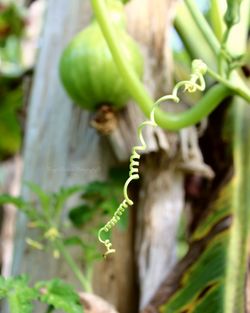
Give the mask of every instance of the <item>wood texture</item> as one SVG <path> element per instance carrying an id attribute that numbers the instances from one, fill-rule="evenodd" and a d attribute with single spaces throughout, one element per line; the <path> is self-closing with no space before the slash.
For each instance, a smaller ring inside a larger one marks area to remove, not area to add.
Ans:
<path id="1" fill-rule="evenodd" d="M 145 307 L 160 285 L 164 276 L 168 274 L 175 262 L 175 253 L 176 237 L 180 216 L 185 203 L 183 180 L 186 173 L 198 173 L 203 176 L 213 177 L 211 169 L 204 164 L 198 143 L 198 134 L 195 126 L 182 130 L 179 134 L 168 133 L 159 128 L 149 128 L 144 129 L 144 136 L 148 146 L 141 168 L 142 178 L 138 202 L 132 210 L 136 210 L 138 215 L 136 227 L 136 253 L 140 290 L 140 308 Z M 172 86 L 172 61 L 170 36 L 176 1 L 157 0 L 153 2 L 148 0 L 132 0 L 127 7 L 127 23 L 129 32 L 140 44 L 145 62 L 144 82 L 146 87 L 153 98 L 157 98 L 168 93 Z M 145 118 L 138 108 L 130 104 L 123 114 L 118 124 L 118 128 L 109 136 L 114 151 L 119 161 L 129 157 L 132 146 L 138 143 L 136 132 L 138 126 Z M 169 106 L 173 111 L 182 109 L 176 106 Z"/>
<path id="2" fill-rule="evenodd" d="M 88 23 L 91 17 L 90 1 L 76 0 L 72 1 L 64 0 L 48 0 L 45 24 L 42 37 L 40 41 L 40 50 L 36 68 L 29 108 L 29 115 L 26 130 L 27 135 L 24 150 L 24 180 L 35 182 L 48 191 L 55 191 L 61 187 L 79 183 L 83 184 L 95 180 L 102 180 L 106 178 L 108 169 L 114 162 L 113 154 L 106 139 L 99 135 L 90 125 L 93 116 L 86 111 L 82 111 L 71 103 L 70 99 L 66 95 L 59 80 L 58 71 L 58 64 L 60 56 L 64 48 L 74 35 Z M 74 277 L 62 261 L 53 260 L 50 255 L 43 252 L 35 251 L 25 245 L 25 237 L 37 238 L 38 234 L 26 228 L 26 218 L 19 213 L 16 230 L 15 251 L 13 267 L 13 275 L 27 271 L 34 281 L 58 276 L 79 286 Z M 96 272 L 97 279 L 94 283 L 97 292 L 119 308 L 120 312 L 126 312 L 131 304 L 133 279 L 127 280 L 118 274 L 122 272 L 132 273 L 130 255 L 121 262 L 120 256 L 114 262 L 106 263 L 101 261 L 98 266 L 102 268 L 101 276 Z M 130 244 L 130 235 L 126 236 L 129 231 L 119 235 L 120 240 L 116 240 L 117 247 Z M 29 200 L 33 197 L 25 187 L 22 192 L 25 198 Z M 81 261 L 81 255 L 72 249 L 73 256 L 76 261 Z M 108 278 L 112 276 L 112 285 Z M 128 301 L 123 301 L 125 294 Z M 43 309 L 38 308 L 36 313 Z M 136 275 L 128 274 L 132 277 Z"/>
<path id="3" fill-rule="evenodd" d="M 6 205 L 0 208 L 2 220 L 1 219 L 0 239 L 1 271 L 1 275 L 8 278 L 11 274 L 11 266 L 13 251 L 13 240 L 15 232 L 16 208 L 11 205 Z M 8 193 L 14 196 L 19 194 L 20 190 L 20 182 L 22 170 L 22 161 L 20 156 L 16 156 L 16 157 L 8 161 L 1 164 L 0 169 L 0 193 Z"/>
<path id="4" fill-rule="evenodd" d="M 89 22 L 90 15 L 90 2 L 79 0 L 70 1 L 64 0 L 52 0 L 47 2 L 47 10 L 45 24 L 41 41 L 41 46 L 36 68 L 28 115 L 28 121 L 26 129 L 26 138 L 24 150 L 24 167 L 23 180 L 35 182 L 48 191 L 57 191 L 60 187 L 80 183 L 85 183 L 92 180 L 105 178 L 107 170 L 112 159 L 110 151 L 95 130 L 89 127 L 90 114 L 75 107 L 65 93 L 59 80 L 58 69 L 58 62 L 63 49 L 76 32 Z M 28 272 L 34 280 L 50 278 L 56 275 L 76 283 L 74 279 L 62 262 L 53 260 L 49 255 L 32 250 L 25 245 L 25 237 L 35 238 L 37 234 L 26 228 L 26 218 L 19 213 L 17 225 L 13 269 L 13 275 L 22 272 Z M 23 188 L 22 193 L 25 198 L 30 200 L 32 196 L 27 189 Z"/>
<path id="5" fill-rule="evenodd" d="M 178 134 L 168 133 L 159 128 L 145 128 L 145 137 L 148 144 L 148 149 L 142 163 L 142 179 L 137 208 L 136 257 L 137 261 L 140 290 L 140 300 L 139 305 L 142 309 L 150 300 L 161 283 L 163 273 L 167 274 L 171 269 L 175 261 L 175 250 L 176 234 L 182 209 L 184 205 L 183 180 L 183 173 L 176 169 L 176 161 L 179 156 L 178 146 L 179 142 Z M 147 0 L 141 1 L 133 0 L 127 8 L 129 30 L 141 45 L 146 65 L 144 80 L 146 86 L 153 98 L 157 98 L 168 92 L 172 86 L 172 63 L 169 36 L 175 1 L 168 1 L 158 0 L 153 2 Z M 133 120 L 137 119 L 137 125 L 145 118 L 139 111 Z"/>

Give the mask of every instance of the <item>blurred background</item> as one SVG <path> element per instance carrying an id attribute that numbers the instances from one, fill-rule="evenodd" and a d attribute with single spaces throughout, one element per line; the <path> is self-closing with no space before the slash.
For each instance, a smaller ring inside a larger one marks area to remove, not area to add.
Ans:
<path id="1" fill-rule="evenodd" d="M 128 175 L 129 159 L 132 147 L 137 143 L 137 127 L 146 117 L 131 99 L 126 107 L 118 111 L 112 109 L 105 103 L 92 113 L 75 105 L 64 89 L 59 77 L 59 61 L 64 49 L 76 33 L 88 25 L 92 17 L 91 3 L 87 0 L 62 0 L 8 1 L 0 0 L 0 194 L 0 264 L 2 277 L 9 277 L 27 273 L 32 283 L 57 277 L 74 286 L 80 293 L 85 312 L 108 313 L 157 312 L 182 313 L 191 312 L 216 313 L 230 311 L 220 311 L 222 300 L 214 304 L 213 310 L 194 311 L 191 307 L 206 301 L 216 279 L 222 284 L 229 260 L 228 254 L 223 250 L 227 237 L 221 243 L 223 258 L 214 252 L 202 264 L 201 257 L 217 239 L 217 234 L 224 235 L 226 229 L 230 229 L 232 217 L 229 186 L 235 177 L 235 154 L 232 150 L 234 131 L 231 111 L 232 99 L 226 99 L 212 114 L 197 125 L 175 132 L 170 132 L 157 128 L 145 130 L 145 138 L 148 144 L 140 165 L 141 180 L 133 183 L 129 192 L 135 203 L 124 215 L 111 237 L 116 253 L 105 260 L 101 257 L 104 251 L 97 238 L 98 229 L 108 220 L 123 199 L 123 185 Z M 177 81 L 189 79 L 192 59 L 199 57 L 215 70 L 216 64 L 211 49 L 201 36 L 186 9 L 174 0 L 133 0 L 126 4 L 127 30 L 138 43 L 144 59 L 144 83 L 151 96 L 156 99 L 170 92 Z M 197 289 L 186 286 L 189 297 L 185 304 L 166 304 L 180 288 L 183 277 L 197 276 L 202 281 L 197 271 L 189 272 L 191 266 L 205 272 L 216 272 L 215 276 L 200 284 L 190 281 Z M 195 1 L 207 20 L 212 25 L 219 40 L 225 26 L 218 25 L 214 1 L 204 1 Z M 63 258 L 62 253 L 54 243 L 59 236 L 86 279 L 85 291 Z M 180 105 L 167 104 L 166 109 L 176 112 L 192 107 L 202 98 L 202 92 L 183 94 Z M 247 80 L 250 74 L 249 44 L 240 68 L 241 74 Z M 56 226 L 46 229 L 42 215 L 44 211 L 52 216 Z M 43 304 L 36 304 L 34 312 L 52 312 Z M 239 291 L 247 308 L 248 288 Z M 247 279 L 247 257 L 241 267 L 243 276 Z M 216 83 L 210 78 L 206 80 L 208 89 Z M 219 10 L 226 11 L 226 1 L 221 1 Z M 1 313 L 9 312 L 7 306 L 2 303 Z M 248 169 L 248 161 L 242 160 L 242 168 Z M 218 257 L 222 263 L 209 264 Z M 248 204 L 248 195 L 240 202 Z M 248 138 L 241 137 L 247 148 Z M 218 273 L 213 270 L 217 266 L 223 269 Z M 3 195 L 8 195 L 9 205 Z M 184 33 L 188 24 L 188 36 Z"/>

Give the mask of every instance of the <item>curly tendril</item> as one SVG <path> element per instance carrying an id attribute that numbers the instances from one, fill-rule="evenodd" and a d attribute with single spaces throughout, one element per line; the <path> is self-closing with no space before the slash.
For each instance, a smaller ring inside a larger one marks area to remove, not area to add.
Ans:
<path id="1" fill-rule="evenodd" d="M 156 101 L 151 111 L 150 120 L 144 121 L 138 128 L 138 137 L 141 144 L 137 146 L 133 147 L 132 152 L 130 159 L 129 173 L 129 177 L 125 183 L 123 191 L 124 199 L 115 212 L 112 218 L 99 230 L 98 234 L 98 238 L 101 243 L 106 247 L 106 251 L 104 255 L 105 259 L 109 254 L 115 253 L 115 249 L 112 248 L 112 244 L 110 240 L 102 238 L 102 233 L 108 233 L 119 221 L 124 212 L 128 207 L 133 205 L 134 203 L 129 197 L 128 192 L 128 188 L 131 182 L 140 178 L 139 173 L 139 168 L 141 155 L 138 153 L 147 150 L 147 145 L 144 139 L 143 134 L 143 128 L 147 126 L 157 127 L 158 125 L 155 120 L 155 111 L 158 106 L 163 102 L 168 101 L 172 101 L 178 103 L 180 102 L 180 98 L 178 96 L 178 92 L 180 88 L 184 87 L 184 92 L 193 93 L 197 91 L 204 91 L 206 86 L 204 76 L 206 74 L 207 68 L 206 64 L 200 60 L 194 60 L 192 63 L 192 70 L 190 80 L 180 82 L 176 84 L 171 95 L 167 95 L 163 97 Z"/>

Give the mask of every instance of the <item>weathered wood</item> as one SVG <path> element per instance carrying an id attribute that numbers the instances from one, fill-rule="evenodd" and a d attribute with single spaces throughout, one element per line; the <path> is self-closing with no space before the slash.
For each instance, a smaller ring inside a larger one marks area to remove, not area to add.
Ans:
<path id="1" fill-rule="evenodd" d="M 184 205 L 183 180 L 183 174 L 176 169 L 176 161 L 179 157 L 179 152 L 177 148 L 179 142 L 177 134 L 169 134 L 161 129 L 149 127 L 144 130 L 145 139 L 148 145 L 147 154 L 154 152 L 154 154 L 146 155 L 142 164 L 142 184 L 140 190 L 140 194 L 136 208 L 138 213 L 136 229 L 136 252 L 140 289 L 140 299 L 139 304 L 140 308 L 146 305 L 162 282 L 162 273 L 168 274 L 175 261 L 175 252 L 176 234 L 182 209 Z M 172 86 L 172 67 L 169 36 L 171 26 L 174 1 L 168 1 L 158 0 L 153 2 L 147 0 L 143 2 L 134 0 L 128 5 L 128 20 L 129 30 L 141 45 L 146 66 L 144 78 L 146 86 L 153 98 L 157 98 L 168 92 Z M 133 113 L 133 108 L 129 107 L 133 121 L 137 127 L 145 118 L 141 112 Z M 129 132 L 129 144 L 136 144 L 138 139 L 130 140 L 136 136 L 136 132 L 132 125 L 131 121 L 125 132 Z M 155 163 L 154 157 L 159 161 Z M 123 138 L 127 139 L 124 133 Z"/>
<path id="2" fill-rule="evenodd" d="M 91 15 L 90 2 L 81 0 L 70 1 L 66 0 L 48 0 L 48 5 L 44 31 L 41 40 L 41 47 L 36 68 L 32 93 L 30 101 L 28 123 L 26 129 L 27 134 L 24 151 L 24 180 L 35 182 L 48 191 L 55 191 L 62 186 L 68 186 L 73 184 L 105 179 L 108 169 L 113 162 L 113 156 L 107 143 L 89 124 L 94 116 L 74 106 L 64 92 L 58 77 L 58 62 L 63 49 L 76 32 L 89 22 Z M 25 245 L 25 237 L 36 238 L 37 234 L 26 228 L 26 219 L 23 215 L 19 214 L 18 218 L 13 269 L 13 275 L 22 272 L 28 272 L 34 281 L 58 276 L 71 282 L 79 287 L 77 282 L 63 262 L 52 259 L 50 255 L 43 252 L 35 251 Z M 120 276 L 121 272 L 129 272 L 131 262 L 129 256 L 126 262 L 121 262 L 117 259 L 109 263 L 101 262 L 101 267 L 105 269 L 101 276 L 97 275 L 96 283 L 98 292 L 112 303 L 117 305 L 120 312 L 125 312 L 129 309 L 130 298 L 134 297 L 131 287 L 133 280 L 127 281 Z M 120 234 L 120 244 L 125 244 L 130 237 L 125 234 Z M 104 285 L 109 274 L 116 279 L 113 284 Z M 28 190 L 24 188 L 22 194 L 27 199 L 33 198 Z M 81 257 L 77 252 L 71 251 L 77 262 Z M 123 301 L 124 295 L 127 297 L 127 301 Z M 119 240 L 116 247 L 120 245 Z M 36 312 L 40 312 L 38 308 Z"/>
<path id="3" fill-rule="evenodd" d="M 2 228 L 0 234 L 0 241 L 1 249 L 0 247 L 1 255 L 1 260 L 2 264 L 1 273 L 4 277 L 9 277 L 11 274 L 11 265 L 13 253 L 13 246 L 15 230 L 16 212 L 16 208 L 11 205 L 5 205 L 3 208 L 3 219 Z M 15 196 L 20 193 L 20 183 L 22 171 L 22 161 L 20 157 L 21 156 L 17 156 L 10 161 L 3 163 L 0 169 L 0 174 L 3 178 L 3 185 L 0 181 L 0 193 L 7 193 Z"/>
<path id="4" fill-rule="evenodd" d="M 176 168 L 177 164 L 169 161 L 168 156 L 158 152 L 158 154 L 147 156 L 144 165 L 146 169 L 143 173 L 142 184 L 138 207 L 138 219 L 137 246 L 139 275 L 141 291 L 140 308 L 143 308 L 153 296 L 160 285 L 164 277 L 168 275 L 176 261 L 176 238 L 180 217 L 184 204 L 184 192 L 183 183 L 184 175 Z"/>
<path id="5" fill-rule="evenodd" d="M 32 95 L 30 101 L 24 153 L 24 180 L 35 182 L 48 191 L 56 191 L 62 186 L 67 186 L 78 183 L 85 183 L 92 180 L 104 178 L 112 158 L 109 150 L 94 129 L 89 127 L 90 114 L 74 106 L 66 95 L 59 80 L 58 69 L 58 62 L 63 49 L 76 32 L 89 22 L 90 15 L 90 2 L 79 0 L 70 1 L 64 0 L 52 0 L 48 3 L 45 25 L 41 41 L 41 47 L 35 73 Z M 54 260 L 49 255 L 32 250 L 25 245 L 26 236 L 33 238 L 37 235 L 26 228 L 26 218 L 19 213 L 17 225 L 13 269 L 13 275 L 22 272 L 28 272 L 34 281 L 58 276 L 77 283 L 62 262 Z M 22 193 L 26 199 L 31 199 L 32 194 L 24 187 Z"/>
<path id="6" fill-rule="evenodd" d="M 148 14 L 150 9 L 156 5 L 149 1 L 143 1 L 132 0 L 127 7 L 127 21 L 128 29 L 131 34 L 140 44 L 144 59 L 145 65 L 144 81 L 152 97 L 156 97 L 163 94 L 163 69 L 164 59 L 163 46 L 166 44 L 164 40 L 165 32 L 166 14 L 166 5 L 163 0 L 158 1 L 151 19 L 148 20 L 144 14 L 146 9 Z M 138 304 L 138 292 L 136 282 L 135 262 L 134 245 L 134 232 L 131 226 L 127 234 L 122 235 L 115 231 L 115 236 L 114 245 L 117 249 L 116 255 L 109 259 L 108 262 L 99 264 L 95 275 L 100 277 L 94 287 L 100 295 L 106 298 L 117 306 L 121 313 L 135 312 Z M 138 143 L 137 132 L 138 125 L 145 120 L 145 116 L 134 102 L 130 102 L 128 106 L 118 114 L 117 128 L 107 136 L 118 160 L 122 162 L 129 160 L 132 147 Z M 161 150 L 168 154 L 170 147 L 166 132 L 158 128 L 147 127 L 144 131 L 144 136 L 148 146 L 146 153 L 155 152 Z M 161 21 L 153 32 L 150 31 L 156 20 Z M 158 43 L 156 48 L 152 50 L 152 37 Z M 117 286 L 122 296 L 115 297 Z M 137 205 L 134 205 L 131 210 L 137 210 Z M 151 203 L 150 198 L 150 194 L 146 198 Z M 101 280 L 102 282 L 101 286 L 97 283 Z M 168 268 L 168 264 L 164 263 L 164 266 Z M 160 18 L 155 14 L 161 14 Z M 151 40 L 149 43 L 148 33 Z M 150 25 L 145 25 L 146 21 Z M 112 266 L 116 269 L 114 272 Z M 164 6 L 165 10 L 161 10 Z M 144 28 L 144 32 L 140 31 Z M 140 281 L 141 285 L 144 282 Z M 176 145 L 177 141 L 173 144 Z"/>
<path id="7" fill-rule="evenodd" d="M 140 292 L 140 309 L 146 305 L 157 290 L 164 276 L 168 274 L 175 262 L 175 253 L 176 237 L 180 216 L 185 203 L 183 180 L 186 172 L 200 174 L 211 178 L 213 174 L 210 168 L 205 165 L 198 145 L 198 134 L 195 127 L 191 127 L 180 132 L 180 136 L 176 134 L 169 134 L 161 129 L 149 127 L 144 130 L 144 138 L 148 145 L 142 168 L 142 184 L 138 203 L 132 209 L 136 209 L 138 213 L 136 241 L 136 246 Z M 134 0 L 129 3 L 127 7 L 128 30 L 141 46 L 145 63 L 144 83 L 154 99 L 168 92 L 172 86 L 172 59 L 170 45 L 170 32 L 175 4 L 174 0 L 167 1 L 161 0 L 152 1 L 148 0 Z M 138 143 L 137 132 L 137 127 L 145 118 L 141 111 L 131 103 L 123 112 L 118 122 L 118 128 L 108 137 L 118 159 L 122 161 L 129 159 L 132 146 Z M 169 106 L 173 111 L 180 110 L 181 106 Z M 147 155 L 153 152 L 157 153 L 152 155 Z M 155 157 L 159 162 L 155 163 Z"/>

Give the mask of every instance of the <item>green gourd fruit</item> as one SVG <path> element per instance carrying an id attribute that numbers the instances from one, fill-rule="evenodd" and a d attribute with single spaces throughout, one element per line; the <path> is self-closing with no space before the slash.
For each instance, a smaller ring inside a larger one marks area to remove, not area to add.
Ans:
<path id="1" fill-rule="evenodd" d="M 85 109 L 91 110 L 95 110 L 104 104 L 112 106 L 115 110 L 124 106 L 130 98 L 129 93 L 122 78 L 120 76 L 109 49 L 97 21 L 93 20 L 90 25 L 78 34 L 69 44 L 64 51 L 61 58 L 59 68 L 61 80 L 68 94 L 72 99 L 76 103 Z M 114 27 L 116 27 L 117 37 L 122 48 L 123 52 L 123 56 L 127 62 L 130 62 L 134 69 L 136 74 L 141 78 L 143 74 L 143 59 L 138 47 L 134 41 L 127 33 L 125 29 L 125 19 L 122 2 L 116 0 L 109 2 L 109 11 Z"/>

